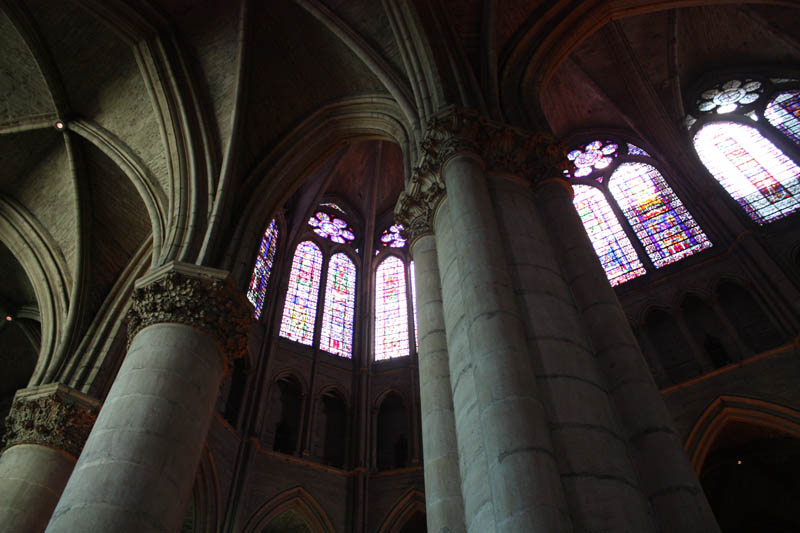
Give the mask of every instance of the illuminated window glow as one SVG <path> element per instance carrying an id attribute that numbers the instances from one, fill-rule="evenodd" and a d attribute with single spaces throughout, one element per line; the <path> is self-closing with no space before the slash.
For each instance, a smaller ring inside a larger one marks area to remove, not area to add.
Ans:
<path id="1" fill-rule="evenodd" d="M 314 217 L 310 217 L 308 224 L 313 227 L 316 234 L 329 239 L 335 243 L 344 244 L 351 242 L 355 236 L 347 222 L 339 218 L 331 217 L 326 213 L 321 211 L 316 213 Z"/>
<path id="2" fill-rule="evenodd" d="M 322 254 L 318 247 L 311 241 L 305 241 L 298 244 L 294 255 L 279 334 L 283 337 L 308 345 L 312 345 L 318 297 L 322 262 Z"/>
<path id="3" fill-rule="evenodd" d="M 409 355 L 409 338 L 405 275 L 403 262 L 395 256 L 391 256 L 381 262 L 376 271 L 375 320 L 375 360 L 381 360 Z"/>
<path id="4" fill-rule="evenodd" d="M 596 170 L 601 170 L 607 168 L 619 154 L 618 145 L 610 141 L 605 141 L 595 140 L 577 149 L 570 151 L 567 155 L 568 160 L 572 162 L 571 169 L 564 172 L 569 177 L 586 177 L 592 174 Z"/>
<path id="5" fill-rule="evenodd" d="M 609 204 L 600 190 L 594 187 L 585 185 L 574 185 L 575 196 L 573 202 L 584 226 L 612 286 L 617 285 L 646 273 L 631 243 L 613 212 Z"/>
<path id="6" fill-rule="evenodd" d="M 738 109 L 741 105 L 745 105 L 753 103 L 758 100 L 762 91 L 763 91 L 761 82 L 750 79 L 746 79 L 742 81 L 734 79 L 717 85 L 714 87 L 703 92 L 700 96 L 696 103 L 698 110 L 702 112 L 710 112 L 715 111 L 719 114 L 723 114 L 732 112 Z"/>
<path id="7" fill-rule="evenodd" d="M 274 218 L 268 226 L 263 236 L 253 272 L 247 295 L 248 300 L 254 305 L 254 311 L 253 315 L 256 319 L 260 318 L 266 294 L 269 279 L 274 260 L 277 245 L 278 233 L 277 225 Z"/>
<path id="8" fill-rule="evenodd" d="M 705 125 L 694 137 L 694 145 L 701 160 L 708 170 L 757 223 L 762 224 L 784 217 L 800 208 L 800 168 L 770 141 L 765 138 L 753 127 L 731 122 L 718 122 Z"/>
<path id="9" fill-rule="evenodd" d="M 352 357 L 353 326 L 355 302 L 356 282 L 356 267 L 346 254 L 339 253 L 332 256 L 329 262 L 325 295 L 325 302 L 320 341 L 321 348 L 330 353 L 348 358 Z"/>
<path id="10" fill-rule="evenodd" d="M 637 155 L 649 157 L 651 155 L 641 148 L 635 145 L 629 143 L 627 144 L 628 150 L 628 154 L 631 155 Z"/>
<path id="11" fill-rule="evenodd" d="M 417 310 L 416 283 L 415 280 L 415 265 L 414 261 L 411 261 L 410 266 L 410 277 L 412 300 L 412 307 L 414 324 L 415 340 L 416 345 L 418 351 L 419 343 L 418 333 Z"/>
<path id="12" fill-rule="evenodd" d="M 659 171 L 649 164 L 636 162 L 622 163 L 615 171 L 608 182 L 609 190 L 645 248 L 654 265 L 658 268 L 686 257 L 711 246 L 709 240 L 663 178 Z"/>
<path id="13" fill-rule="evenodd" d="M 767 105 L 764 114 L 765 118 L 775 127 L 796 143 L 800 145 L 800 91 L 792 91 L 779 94 Z"/>
<path id="14" fill-rule="evenodd" d="M 403 230 L 403 226 L 399 224 L 396 224 L 391 226 L 382 233 L 380 239 L 383 246 L 387 246 L 395 248 L 403 248 L 406 243 L 406 239 L 399 233 Z"/>

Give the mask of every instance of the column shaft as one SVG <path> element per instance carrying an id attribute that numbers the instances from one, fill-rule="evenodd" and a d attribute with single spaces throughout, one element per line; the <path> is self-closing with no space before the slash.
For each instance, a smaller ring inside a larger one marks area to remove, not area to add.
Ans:
<path id="1" fill-rule="evenodd" d="M 38 533 L 44 530 L 73 469 L 81 449 L 95 420 L 98 402 L 59 383 L 19 390 L 15 396 L 6 433 L 7 447 L 0 457 L 0 531 L 11 531 L 23 533 Z"/>
<path id="2" fill-rule="evenodd" d="M 450 382 L 456 429 L 462 498 L 467 531 L 471 533 L 494 533 L 495 525 L 491 488 L 488 482 L 488 461 L 484 444 L 477 398 L 474 371 L 467 335 L 465 314 L 461 290 L 461 275 L 450 220 L 448 203 L 446 199 L 439 209 L 435 222 L 435 230 L 448 354 Z"/>
<path id="3" fill-rule="evenodd" d="M 461 486 L 447 347 L 435 237 L 429 234 L 418 238 L 413 244 L 413 254 L 415 265 L 418 312 L 420 393 L 423 443 L 426 510 L 428 530 L 434 532 L 447 531 L 454 533 L 466 531 Z"/>
<path id="4" fill-rule="evenodd" d="M 213 339 L 189 326 L 178 324 L 155 324 L 144 329 L 136 335 L 48 527 L 49 532 L 95 531 L 136 532 L 177 531 L 184 517 L 185 507 L 191 494 L 195 471 L 201 455 L 214 406 L 218 387 L 224 368 L 222 354 Z"/>
<path id="5" fill-rule="evenodd" d="M 523 326 L 515 301 L 493 208 L 490 200 L 486 174 L 479 160 L 470 154 L 460 153 L 446 161 L 442 170 L 448 196 L 449 210 L 462 280 L 462 292 L 469 346 L 474 367 L 476 392 L 489 475 L 497 531 L 557 532 L 572 530 L 552 446 L 544 408 L 538 397 Z"/>
<path id="6" fill-rule="evenodd" d="M 577 305 L 591 338 L 598 361 L 606 377 L 610 395 L 617 410 L 642 487 L 654 511 L 657 524 L 662 531 L 711 532 L 719 530 L 717 524 L 674 429 L 665 405 L 655 385 L 620 304 L 606 276 L 572 203 L 568 184 L 559 178 L 543 181 L 537 192 L 538 202 Z"/>
<path id="7" fill-rule="evenodd" d="M 498 178 L 490 182 L 496 204 L 500 226 L 519 305 L 522 311 L 538 385 L 547 414 L 560 471 L 575 529 L 589 531 L 655 531 L 648 504 L 638 486 L 638 477 L 628 456 L 627 445 L 608 394 L 606 381 L 599 367 L 569 288 L 566 284 L 548 237 L 540 221 L 530 187 L 515 180 Z"/>

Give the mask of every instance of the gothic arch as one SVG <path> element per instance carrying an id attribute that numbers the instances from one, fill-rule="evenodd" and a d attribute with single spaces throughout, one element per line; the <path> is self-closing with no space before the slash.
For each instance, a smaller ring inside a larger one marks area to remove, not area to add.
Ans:
<path id="1" fill-rule="evenodd" d="M 201 532 L 210 532 L 217 531 L 218 525 L 219 486 L 216 474 L 216 469 L 213 457 L 206 444 L 199 464 L 191 497 L 187 511 L 187 521 L 191 516 L 192 531 Z"/>
<path id="2" fill-rule="evenodd" d="M 313 533 L 334 533 L 334 527 L 321 505 L 306 491 L 300 486 L 280 493 L 254 513 L 252 517 L 247 521 L 241 532 L 246 533 L 259 533 L 280 515 L 287 511 L 293 510 L 302 517 L 306 524 Z"/>
<path id="3" fill-rule="evenodd" d="M 800 439 L 800 412 L 790 408 L 762 400 L 737 396 L 727 396 L 723 395 L 714 400 L 705 410 L 693 427 L 686 441 L 684 447 L 690 458 L 691 464 L 696 473 L 700 473 L 706 458 L 717 437 L 725 426 L 731 422 L 743 422 L 781 431 Z"/>
<path id="4" fill-rule="evenodd" d="M 536 125 L 547 124 L 539 108 L 541 90 L 562 62 L 585 40 L 605 25 L 619 19 L 676 8 L 732 4 L 729 0 L 601 0 L 594 2 L 584 2 L 586 7 L 569 4 L 553 13 L 548 4 L 526 19 L 525 25 L 516 30 L 515 37 L 506 44 L 499 54 L 503 60 L 498 74 L 501 91 L 501 107 L 508 117 L 520 111 Z M 788 6 L 794 5 L 788 0 L 765 0 L 759 3 Z M 532 99 L 525 95 L 533 95 Z"/>
<path id="5" fill-rule="evenodd" d="M 425 500 L 424 493 L 415 489 L 411 489 L 402 496 L 389 512 L 379 528 L 377 533 L 399 533 L 407 522 L 418 512 L 425 513 Z"/>
<path id="6" fill-rule="evenodd" d="M 410 172 L 416 157 L 416 144 L 413 131 L 395 101 L 383 95 L 374 95 L 348 99 L 326 105 L 308 117 L 264 155 L 260 161 L 244 180 L 240 188 L 241 217 L 230 228 L 232 237 L 226 251 L 225 268 L 232 270 L 233 277 L 243 286 L 250 273 L 250 256 L 244 257 L 241 252 L 250 248 L 240 244 L 255 242 L 263 230 L 264 213 L 276 213 L 298 186 L 305 182 L 314 170 L 324 161 L 347 143 L 360 140 L 376 139 L 393 141 L 401 147 L 406 175 Z"/>
<path id="7" fill-rule="evenodd" d="M 57 367 L 59 362 L 55 360 L 57 351 L 64 337 L 70 303 L 70 290 L 71 278 L 65 259 L 50 233 L 26 208 L 10 198 L 0 195 L 0 238 L 19 262 L 28 277 L 32 282 L 39 310 L 40 323 L 42 324 L 40 349 L 31 383 L 36 384 L 45 383 L 51 368 Z"/>

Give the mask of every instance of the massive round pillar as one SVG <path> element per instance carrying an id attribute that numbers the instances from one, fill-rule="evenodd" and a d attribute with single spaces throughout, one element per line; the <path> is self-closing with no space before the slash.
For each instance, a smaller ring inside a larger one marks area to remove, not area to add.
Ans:
<path id="1" fill-rule="evenodd" d="M 482 160 L 473 152 L 461 148 L 462 139 L 458 139 L 454 153 L 444 158 L 441 171 L 446 188 L 452 236 L 458 258 L 467 337 L 474 373 L 475 390 L 485 451 L 488 462 L 488 481 L 490 485 L 497 531 L 559 532 L 572 530 L 552 446 L 544 408 L 539 398 L 523 325 L 516 302 Z"/>
<path id="2" fill-rule="evenodd" d="M 96 417 L 98 402 L 61 384 L 51 384 L 17 391 L 8 419 L 5 449 L 0 457 L 0 531 L 12 531 L 22 533 L 37 533 L 43 531 L 60 497 Z"/>
<path id="3" fill-rule="evenodd" d="M 609 282 L 573 205 L 570 185 L 563 178 L 552 178 L 541 181 L 537 189 L 538 202 L 552 239 L 556 245 L 562 267 L 593 345 L 595 354 L 607 381 L 609 394 L 615 406 L 643 490 L 654 512 L 656 521 L 661 531 L 711 532 L 720 530 L 675 431 L 665 405 L 658 391 L 623 310 Z"/>
<path id="4" fill-rule="evenodd" d="M 232 288 L 223 271 L 171 262 L 138 281 L 129 323 L 131 342 L 126 356 L 47 528 L 49 532 L 93 531 L 138 532 L 175 531 L 180 528 L 209 426 L 220 384 L 230 357 L 243 353 L 249 321 L 246 305 Z"/>

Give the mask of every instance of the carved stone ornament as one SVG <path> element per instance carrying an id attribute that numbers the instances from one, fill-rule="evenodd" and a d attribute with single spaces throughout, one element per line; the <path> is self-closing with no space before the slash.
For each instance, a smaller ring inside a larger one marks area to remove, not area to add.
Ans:
<path id="1" fill-rule="evenodd" d="M 176 323 L 190 326 L 211 335 L 216 340 L 226 356 L 226 364 L 246 353 L 248 332 L 251 325 L 251 309 L 241 294 L 235 289 L 226 272 L 182 263 L 171 262 L 148 274 L 137 282 L 132 305 L 128 315 L 128 337 L 130 343 L 137 333 L 148 326 L 163 323 Z"/>
<path id="2" fill-rule="evenodd" d="M 20 390 L 15 397 L 9 414 L 6 420 L 6 430 L 3 443 L 4 449 L 19 444 L 36 444 L 58 449 L 66 452 L 77 459 L 94 424 L 100 407 L 99 402 L 63 385 L 54 384 Z"/>
<path id="3" fill-rule="evenodd" d="M 457 107 L 450 107 L 432 118 L 421 143 L 419 164 L 414 169 L 405 191 L 401 194 L 395 209 L 395 220 L 404 226 L 404 233 L 411 243 L 418 237 L 431 232 L 432 220 L 436 208 L 444 197 L 445 187 L 441 172 L 443 165 L 453 156 L 459 153 L 470 153 L 481 159 L 485 163 L 487 171 L 515 175 L 535 183 L 541 180 L 561 177 L 567 167 L 566 148 L 553 135 L 532 133 L 487 119 L 475 110 Z"/>

